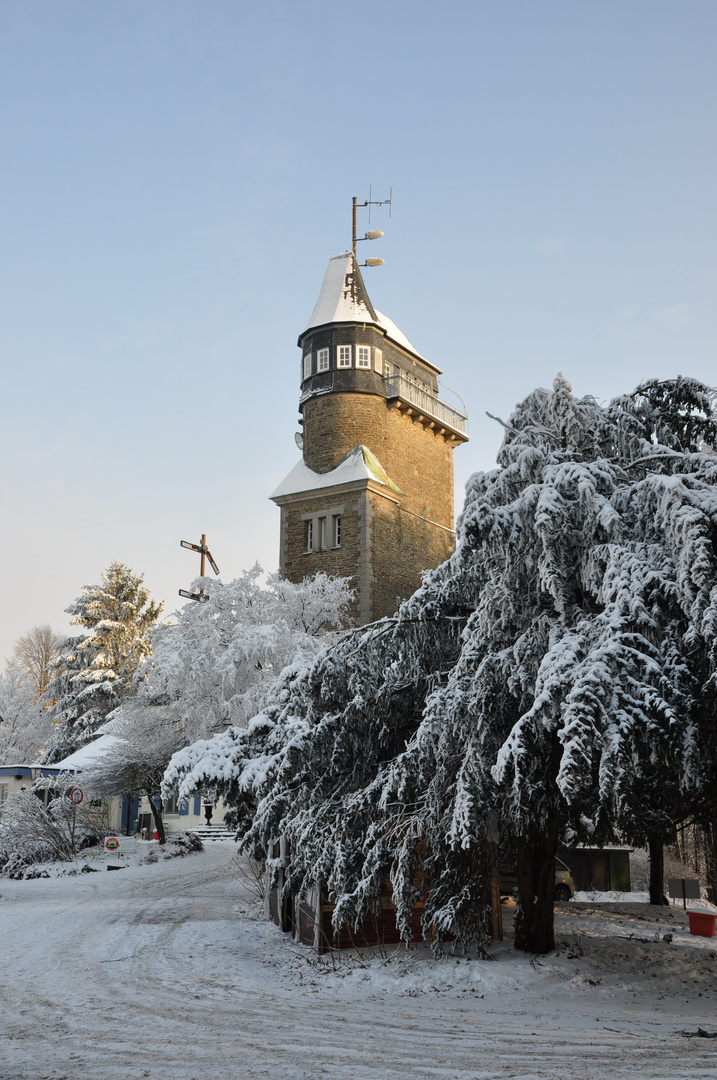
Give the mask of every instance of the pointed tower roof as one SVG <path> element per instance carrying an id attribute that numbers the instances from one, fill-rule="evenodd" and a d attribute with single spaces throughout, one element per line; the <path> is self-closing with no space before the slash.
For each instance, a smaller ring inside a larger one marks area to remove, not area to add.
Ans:
<path id="1" fill-rule="evenodd" d="M 388 318 L 374 308 L 369 297 L 357 262 L 352 252 L 348 251 L 331 257 L 314 310 L 302 334 L 317 327 L 335 323 L 364 323 L 376 325 L 393 341 L 420 359 L 426 361 L 395 324 Z"/>

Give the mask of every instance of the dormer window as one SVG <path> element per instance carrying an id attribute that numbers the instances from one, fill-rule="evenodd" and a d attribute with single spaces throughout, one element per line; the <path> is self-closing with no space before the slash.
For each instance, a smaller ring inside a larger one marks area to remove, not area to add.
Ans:
<path id="1" fill-rule="evenodd" d="M 357 351 L 356 364 L 357 368 L 371 368 L 371 351 L 369 346 L 357 346 Z"/>
<path id="2" fill-rule="evenodd" d="M 352 345 L 341 345 L 337 347 L 337 364 L 338 368 L 350 368 L 352 365 Z"/>
<path id="3" fill-rule="evenodd" d="M 317 356 L 317 371 L 321 372 L 329 370 L 329 357 L 330 353 L 328 348 L 318 349 Z"/>
<path id="4" fill-rule="evenodd" d="M 303 379 L 307 379 L 311 376 L 312 372 L 312 352 L 306 352 L 303 357 Z"/>

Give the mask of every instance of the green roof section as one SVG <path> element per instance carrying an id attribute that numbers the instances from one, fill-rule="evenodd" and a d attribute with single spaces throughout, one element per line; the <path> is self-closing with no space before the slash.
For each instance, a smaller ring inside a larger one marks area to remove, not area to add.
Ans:
<path id="1" fill-rule="evenodd" d="M 364 463 L 375 479 L 387 486 L 399 494 L 404 494 L 400 488 L 388 475 L 377 459 L 366 446 L 362 445 L 360 448 L 363 456 Z"/>

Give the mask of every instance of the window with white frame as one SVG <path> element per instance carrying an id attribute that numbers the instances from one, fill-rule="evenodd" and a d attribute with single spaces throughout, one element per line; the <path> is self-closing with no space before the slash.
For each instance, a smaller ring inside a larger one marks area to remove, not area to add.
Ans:
<path id="1" fill-rule="evenodd" d="M 305 554 L 327 551 L 341 546 L 341 517 L 344 512 L 344 507 L 339 504 L 321 509 L 318 513 L 314 513 L 302 515 L 302 521 L 306 539 Z"/>
<path id="2" fill-rule="evenodd" d="M 6 801 L 8 797 L 9 789 L 9 784 L 0 784 L 0 805 Z"/>
<path id="3" fill-rule="evenodd" d="M 312 352 L 306 352 L 303 357 L 303 378 L 306 379 L 310 377 L 312 373 Z"/>
<path id="4" fill-rule="evenodd" d="M 337 347 L 337 366 L 340 368 L 350 368 L 352 365 L 352 345 L 341 345 Z"/>
<path id="5" fill-rule="evenodd" d="M 317 371 L 321 372 L 329 370 L 329 348 L 318 349 L 317 356 Z"/>
<path id="6" fill-rule="evenodd" d="M 163 811 L 165 815 L 175 815 L 179 813 L 178 800 L 178 796 L 175 794 L 163 801 Z"/>
<path id="7" fill-rule="evenodd" d="M 359 368 L 370 368 L 371 364 L 371 351 L 369 346 L 357 346 L 356 365 Z"/>
<path id="8" fill-rule="evenodd" d="M 383 374 L 383 363 L 382 350 L 375 347 L 374 352 L 374 365 L 376 373 Z"/>

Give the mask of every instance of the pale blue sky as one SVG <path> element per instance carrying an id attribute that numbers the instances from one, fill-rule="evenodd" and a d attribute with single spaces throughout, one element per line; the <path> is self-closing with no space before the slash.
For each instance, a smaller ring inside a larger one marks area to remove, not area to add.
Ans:
<path id="1" fill-rule="evenodd" d="M 501 432 L 484 410 L 507 417 L 516 401 L 563 370 L 576 391 L 607 399 L 648 377 L 686 374 L 717 383 L 715 114 L 717 3 L 698 0 L 473 0 L 368 2 L 192 0 L 0 0 L 0 313 L 2 490 L 0 660 L 35 622 L 66 629 L 64 607 L 115 558 L 130 564 L 172 611 L 197 568 L 178 542 L 206 533 L 226 581 L 257 560 L 270 570 L 278 563 L 278 511 L 266 498 L 297 459 L 298 335 L 312 311 L 328 257 L 350 243 L 350 197 L 394 191 L 394 216 L 374 219 L 386 238 L 370 247 L 387 265 L 365 273 L 369 294 L 465 399 L 472 441 L 456 453 L 456 509 L 468 474 L 492 464 Z"/>

